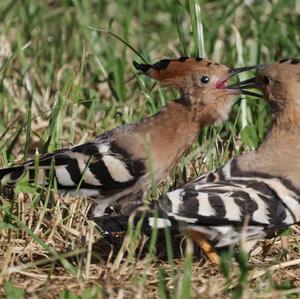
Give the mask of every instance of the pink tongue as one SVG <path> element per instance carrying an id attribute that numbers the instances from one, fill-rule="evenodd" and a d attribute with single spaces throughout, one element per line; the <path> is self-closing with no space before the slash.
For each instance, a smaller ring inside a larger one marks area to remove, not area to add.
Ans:
<path id="1" fill-rule="evenodd" d="M 224 81 L 221 81 L 216 84 L 216 88 L 219 89 L 224 89 L 226 86 L 227 80 L 222 80 Z"/>

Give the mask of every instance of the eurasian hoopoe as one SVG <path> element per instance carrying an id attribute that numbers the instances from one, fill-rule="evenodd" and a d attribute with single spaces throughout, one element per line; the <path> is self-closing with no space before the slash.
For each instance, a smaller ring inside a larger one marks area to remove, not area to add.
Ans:
<path id="1" fill-rule="evenodd" d="M 157 183 L 163 180 L 170 170 L 198 136 L 201 128 L 226 119 L 235 97 L 240 91 L 226 89 L 226 84 L 230 77 L 244 70 L 244 68 L 231 70 L 225 66 L 202 58 L 191 58 L 183 57 L 176 60 L 163 60 L 153 65 L 135 63 L 136 68 L 166 86 L 178 88 L 181 93 L 181 98 L 166 105 L 161 112 L 136 124 L 121 126 L 101 135 L 94 140 L 80 145 L 55 151 L 41 156 L 38 163 L 38 184 L 47 186 L 51 165 L 53 165 L 57 188 L 63 192 L 74 192 L 79 190 L 79 194 L 94 199 L 97 205 L 92 212 L 93 216 L 102 216 L 107 207 L 120 200 L 133 201 L 142 198 L 151 187 L 151 177 L 149 171 L 149 155 L 151 155 L 152 170 Z M 34 182 L 35 170 L 35 163 L 33 159 L 21 165 L 0 170 L 1 185 L 12 188 L 29 171 L 29 182 Z"/>
<path id="2" fill-rule="evenodd" d="M 198 178 L 179 189 L 167 193 L 158 201 L 159 207 L 159 217 L 155 220 L 149 209 L 144 226 L 145 230 L 156 225 L 157 228 L 172 227 L 178 227 L 182 229 L 195 240 L 197 244 L 204 248 L 208 256 L 214 263 L 218 263 L 219 259 L 212 247 L 223 247 L 245 240 L 251 245 L 252 241 L 266 237 L 281 229 L 300 222 L 300 78 L 300 60 L 294 59 L 290 60 L 282 60 L 274 64 L 262 66 L 254 78 L 227 87 L 243 91 L 248 88 L 256 88 L 262 91 L 265 99 L 271 108 L 274 116 L 273 124 L 264 141 L 257 150 L 242 155 L 230 161 L 216 171 L 209 173 Z M 105 231 L 111 231 L 126 227 L 126 217 L 121 215 L 111 218 L 104 218 L 96 220 Z"/>

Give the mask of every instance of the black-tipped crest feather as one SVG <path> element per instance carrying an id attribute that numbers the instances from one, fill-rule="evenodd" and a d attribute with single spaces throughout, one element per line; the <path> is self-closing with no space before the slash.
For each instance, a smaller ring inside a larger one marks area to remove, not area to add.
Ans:
<path id="1" fill-rule="evenodd" d="M 136 69 L 144 73 L 147 73 L 152 66 L 148 64 L 140 64 L 135 61 L 133 61 L 133 64 Z"/>

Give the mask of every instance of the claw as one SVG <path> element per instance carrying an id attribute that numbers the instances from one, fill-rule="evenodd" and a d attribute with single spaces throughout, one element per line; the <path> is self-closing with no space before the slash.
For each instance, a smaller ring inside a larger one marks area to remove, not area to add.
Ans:
<path id="1" fill-rule="evenodd" d="M 220 258 L 218 254 L 216 252 L 213 247 L 200 232 L 192 230 L 187 230 L 187 235 L 191 237 L 198 246 L 209 259 L 212 263 L 216 265 L 220 265 Z"/>

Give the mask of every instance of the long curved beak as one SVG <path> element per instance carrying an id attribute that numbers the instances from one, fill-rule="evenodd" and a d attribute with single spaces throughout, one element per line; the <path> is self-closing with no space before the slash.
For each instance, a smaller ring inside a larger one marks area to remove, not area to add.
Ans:
<path id="1" fill-rule="evenodd" d="M 229 70 L 229 74 L 232 76 L 236 75 L 243 72 L 250 70 L 261 68 L 264 65 L 259 64 L 259 65 L 248 66 L 236 68 L 232 68 Z"/>
<path id="2" fill-rule="evenodd" d="M 226 86 L 227 89 L 238 89 L 245 95 L 249 95 L 257 97 L 262 97 L 262 95 L 257 93 L 246 90 L 244 89 L 252 89 L 252 88 L 261 90 L 262 85 L 257 81 L 256 77 L 254 77 L 249 79 L 242 81 Z M 260 64 L 260 65 L 249 66 L 238 68 L 234 68 L 230 70 L 231 77 L 245 71 L 262 68 L 265 65 Z"/>

